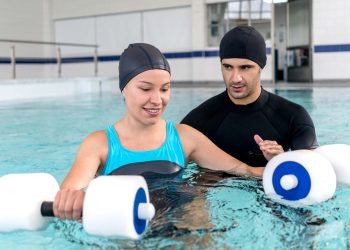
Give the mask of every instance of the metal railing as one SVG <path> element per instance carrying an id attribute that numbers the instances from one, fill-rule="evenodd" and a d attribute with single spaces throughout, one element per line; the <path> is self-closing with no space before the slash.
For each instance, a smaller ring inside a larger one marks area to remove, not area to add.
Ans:
<path id="1" fill-rule="evenodd" d="M 98 45 L 87 44 L 67 43 L 49 42 L 43 41 L 21 40 L 4 39 L 0 39 L 0 42 L 5 43 L 17 43 L 30 44 L 45 45 L 58 46 L 56 49 L 56 61 L 58 73 L 58 77 L 61 77 L 62 73 L 62 67 L 61 46 L 86 47 L 94 48 L 93 58 L 94 66 L 94 75 L 97 76 L 98 74 Z M 15 45 L 11 45 L 10 50 L 10 60 L 12 71 L 12 78 L 16 80 L 16 56 Z"/>

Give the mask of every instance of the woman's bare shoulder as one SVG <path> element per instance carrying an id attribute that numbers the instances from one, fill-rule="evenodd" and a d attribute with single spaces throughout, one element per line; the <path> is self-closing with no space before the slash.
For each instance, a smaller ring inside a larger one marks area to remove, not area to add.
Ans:
<path id="1" fill-rule="evenodd" d="M 108 146 L 108 141 L 107 137 L 106 132 L 105 130 L 98 130 L 100 131 L 95 131 L 91 133 L 83 140 L 82 145 L 88 145 L 94 147 L 100 147 L 105 145 Z"/>
<path id="2" fill-rule="evenodd" d="M 176 124 L 176 128 L 180 136 L 193 137 L 201 137 L 204 135 L 201 132 L 194 128 L 188 125 L 184 124 Z"/>

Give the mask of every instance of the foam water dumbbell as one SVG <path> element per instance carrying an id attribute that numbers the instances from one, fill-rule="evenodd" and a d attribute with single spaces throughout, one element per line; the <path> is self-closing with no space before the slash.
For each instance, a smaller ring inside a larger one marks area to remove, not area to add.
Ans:
<path id="1" fill-rule="evenodd" d="M 148 221 L 152 219 L 155 213 L 155 208 L 150 202 L 147 184 L 143 177 L 139 176 L 102 176 L 93 180 L 88 186 L 84 200 L 83 209 L 83 225 L 85 230 L 91 234 L 107 236 L 121 236 L 135 239 L 139 238 L 146 228 Z"/>
<path id="2" fill-rule="evenodd" d="M 329 199 L 334 195 L 336 188 L 336 177 L 335 172 L 330 162 L 325 157 L 318 153 L 310 150 L 296 150 L 282 153 L 272 158 L 266 166 L 263 176 L 263 188 L 268 197 L 278 202 L 296 207 L 301 206 L 312 205 Z"/>
<path id="3" fill-rule="evenodd" d="M 38 230 L 47 226 L 47 224 L 53 219 L 48 217 L 43 217 L 40 212 L 40 208 L 42 201 L 52 201 L 59 189 L 59 186 L 54 177 L 48 174 L 40 173 L 36 174 L 10 174 L 0 177 L 0 198 L 1 202 L 0 211 L 0 231 L 5 232 L 13 231 L 17 229 Z"/>
<path id="4" fill-rule="evenodd" d="M 350 185 L 350 145 L 342 144 L 329 144 L 331 145 L 327 145 L 321 146 L 315 149 L 315 153 L 316 152 L 324 156 L 331 164 L 335 172 L 337 180 L 337 184 L 338 183 L 346 185 Z"/>
<path id="5" fill-rule="evenodd" d="M 148 221 L 153 217 L 155 212 L 154 207 L 149 201 L 148 187 L 143 177 L 139 176 L 100 176 L 91 181 L 86 191 L 83 206 L 83 226 L 87 233 L 95 235 L 125 237 L 135 239 L 139 238 L 146 228 Z M 0 178 L 0 198 L 1 202 L 0 211 L 0 232 L 8 232 L 21 229 L 30 230 L 37 230 L 45 228 L 52 219 L 52 210 L 52 202 L 59 189 L 59 185 L 53 176 L 45 173 L 38 173 L 34 174 L 12 174 L 6 175 Z"/>

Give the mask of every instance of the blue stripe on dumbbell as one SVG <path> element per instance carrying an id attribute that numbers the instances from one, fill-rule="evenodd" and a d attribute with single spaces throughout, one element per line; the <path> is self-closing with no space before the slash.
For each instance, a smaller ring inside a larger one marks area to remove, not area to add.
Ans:
<path id="1" fill-rule="evenodd" d="M 138 234 L 142 234 L 146 227 L 146 220 L 142 219 L 139 219 L 138 214 L 138 208 L 140 203 L 146 203 L 147 201 L 146 193 L 145 192 L 143 188 L 139 188 L 136 194 L 134 202 L 133 214 L 134 216 L 134 224 L 135 230 Z"/>
<path id="2" fill-rule="evenodd" d="M 287 200 L 293 201 L 305 198 L 309 194 L 311 187 L 311 179 L 309 174 L 307 170 L 300 164 L 296 162 L 292 161 L 286 161 L 277 166 L 273 174 L 272 179 L 272 183 L 276 193 L 282 197 Z M 283 189 L 280 183 L 281 178 L 285 175 L 289 175 L 290 174 L 295 175 L 298 180 L 298 184 L 295 188 L 288 190 Z"/>

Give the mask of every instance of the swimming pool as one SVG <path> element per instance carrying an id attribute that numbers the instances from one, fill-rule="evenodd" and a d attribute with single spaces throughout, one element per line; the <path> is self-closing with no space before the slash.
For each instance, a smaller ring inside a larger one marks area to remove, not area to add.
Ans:
<path id="1" fill-rule="evenodd" d="M 350 249 L 350 188 L 338 185 L 335 197 L 331 200 L 308 208 L 300 209 L 283 206 L 271 201 L 264 195 L 261 182 L 257 180 L 246 180 L 234 177 L 223 176 L 219 173 L 207 172 L 192 164 L 185 171 L 182 179 L 165 179 L 159 184 L 150 186 L 151 192 L 164 200 L 164 206 L 159 210 L 142 239 L 137 241 L 104 238 L 86 235 L 79 223 L 56 221 L 45 230 L 36 232 L 20 231 L 9 233 L 0 233 L 0 249 L 121 249 L 130 248 L 145 249 L 162 248 L 181 249 L 185 248 L 196 249 L 311 249 Z M 0 103 L 0 142 L 0 176 L 8 173 L 29 172 L 50 172 L 61 183 L 71 165 L 78 147 L 83 138 L 92 131 L 102 129 L 118 120 L 124 112 L 124 104 L 120 94 L 101 92 L 73 96 Z M 350 108 L 350 88 L 332 88 L 326 87 L 297 89 L 293 88 L 272 88 L 267 89 L 303 105 L 310 113 L 315 123 L 319 144 L 343 143 L 350 144 L 350 117 L 347 112 Z M 223 87 L 214 88 L 173 88 L 172 99 L 163 117 L 178 122 L 190 109 L 209 97 L 222 91 Z"/>

